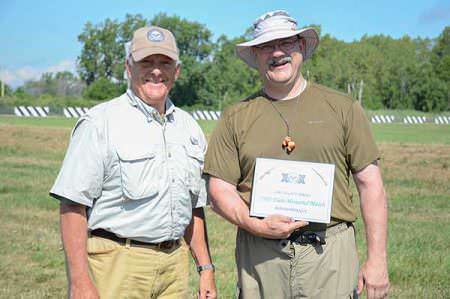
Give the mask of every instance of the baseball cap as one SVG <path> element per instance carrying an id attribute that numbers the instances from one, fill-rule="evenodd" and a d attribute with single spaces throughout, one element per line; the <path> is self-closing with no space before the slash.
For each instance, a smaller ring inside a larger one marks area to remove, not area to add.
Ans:
<path id="1" fill-rule="evenodd" d="M 160 27 L 154 26 L 149 27 L 143 27 L 138 29 L 134 32 L 132 41 L 129 49 L 134 61 L 139 61 L 143 59 L 148 56 L 156 54 L 161 54 L 167 56 L 176 61 L 179 61 L 179 52 L 174 35 L 168 30 Z"/>

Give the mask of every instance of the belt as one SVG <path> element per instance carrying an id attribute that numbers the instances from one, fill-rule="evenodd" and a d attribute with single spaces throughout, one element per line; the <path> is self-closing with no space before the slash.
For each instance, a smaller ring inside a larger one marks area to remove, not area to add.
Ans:
<path id="1" fill-rule="evenodd" d="M 123 238 L 119 237 L 113 233 L 102 229 L 95 229 L 90 232 L 90 235 L 114 241 L 123 245 L 128 245 L 134 247 L 144 247 L 146 248 L 151 247 L 155 247 L 159 249 L 167 250 L 177 246 L 180 244 L 180 240 L 169 240 L 157 243 L 151 243 L 139 241 L 127 238 Z"/>
<path id="2" fill-rule="evenodd" d="M 317 244 L 322 245 L 326 244 L 326 238 L 336 234 L 339 232 L 344 230 L 353 225 L 351 222 L 340 222 L 321 231 L 295 231 L 286 239 L 292 242 L 304 245 L 307 244 Z"/>

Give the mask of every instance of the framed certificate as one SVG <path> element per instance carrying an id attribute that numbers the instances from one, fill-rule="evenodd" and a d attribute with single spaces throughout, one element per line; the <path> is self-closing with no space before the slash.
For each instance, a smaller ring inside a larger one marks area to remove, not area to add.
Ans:
<path id="1" fill-rule="evenodd" d="M 311 222 L 326 223 L 330 223 L 330 217 L 334 179 L 335 165 L 331 164 L 263 158 L 257 158 L 255 167 L 251 199 L 250 216 L 265 217 L 272 214 L 279 214 L 289 216 L 296 220 L 302 220 Z"/>

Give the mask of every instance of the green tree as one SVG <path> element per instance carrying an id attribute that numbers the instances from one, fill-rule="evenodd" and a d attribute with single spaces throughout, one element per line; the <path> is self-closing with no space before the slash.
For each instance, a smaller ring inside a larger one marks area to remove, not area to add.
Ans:
<path id="1" fill-rule="evenodd" d="M 13 96 L 19 99 L 27 99 L 33 97 L 29 94 L 28 94 L 23 86 L 20 86 L 14 91 Z"/>
<path id="2" fill-rule="evenodd" d="M 436 77 L 428 76 L 432 71 L 432 67 L 429 63 L 427 66 L 420 69 L 421 75 L 416 78 L 420 78 L 420 82 L 414 82 L 417 84 L 413 84 L 410 91 L 412 96 L 413 104 L 413 108 L 417 110 L 424 111 L 444 111 L 448 109 L 448 87 L 443 81 Z"/>
<path id="3" fill-rule="evenodd" d="M 200 92 L 205 84 L 204 74 L 208 65 L 208 60 L 213 48 L 213 44 L 211 41 L 212 34 L 206 26 L 197 22 L 192 22 L 177 16 L 169 16 L 164 13 L 159 13 L 152 18 L 150 24 L 168 29 L 173 33 L 176 38 L 178 47 L 180 52 L 180 58 L 182 63 L 180 76 L 176 82 L 171 94 L 171 98 L 175 104 L 180 106 L 191 105 L 201 101 Z"/>
<path id="4" fill-rule="evenodd" d="M 166 28 L 173 32 L 176 37 L 182 63 L 182 73 L 171 94 L 172 100 L 178 105 L 192 105 L 199 100 L 198 91 L 204 83 L 203 73 L 213 46 L 210 40 L 212 34 L 204 25 L 174 16 L 170 16 L 161 13 L 154 16 L 150 23 L 140 15 L 127 15 L 124 22 L 107 19 L 103 22 L 96 25 L 88 22 L 78 38 L 82 45 L 82 52 L 78 59 L 79 66 L 78 71 L 82 80 L 88 85 L 92 84 L 101 77 L 113 81 L 123 83 L 125 55 L 124 44 L 132 39 L 132 32 L 148 23 Z M 95 98 L 108 98 L 109 92 L 102 96 L 96 94 Z"/>
<path id="5" fill-rule="evenodd" d="M 244 41 L 244 37 L 241 37 L 229 40 L 226 36 L 222 35 L 218 39 L 214 53 L 212 62 L 208 66 L 205 75 L 206 84 L 201 88 L 201 98 L 208 99 L 208 103 L 202 102 L 206 105 L 211 105 L 215 108 L 222 108 L 232 103 L 243 99 L 261 88 L 261 80 L 257 71 L 248 67 L 244 62 L 235 55 L 235 45 Z"/>
<path id="6" fill-rule="evenodd" d="M 82 52 L 78 60 L 80 77 L 88 86 L 103 77 L 99 85 L 105 88 L 92 87 L 85 94 L 92 98 L 99 99 L 111 98 L 116 92 L 116 87 L 121 91 L 125 83 L 123 76 L 124 70 L 124 43 L 131 40 L 133 31 L 147 24 L 157 25 L 171 30 L 177 39 L 182 65 L 181 75 L 171 92 L 171 98 L 178 106 L 192 106 L 199 105 L 219 108 L 244 98 L 260 88 L 261 84 L 258 73 L 247 66 L 235 55 L 235 44 L 251 38 L 251 27 L 247 30 L 243 36 L 231 39 L 225 36 L 220 36 L 214 44 L 211 40 L 212 34 L 205 25 L 163 13 L 158 13 L 149 22 L 140 15 L 126 15 L 124 22 L 108 19 L 98 24 L 87 23 L 78 38 L 82 45 Z M 384 108 L 393 109 L 419 109 L 425 111 L 435 111 L 449 109 L 450 95 L 449 79 L 450 75 L 450 27 L 446 27 L 438 38 L 434 39 L 411 38 L 407 36 L 397 39 L 385 35 L 366 36 L 349 43 L 338 40 L 328 34 L 321 36 L 321 42 L 314 56 L 302 66 L 302 72 L 310 80 L 346 92 L 356 98 L 359 94 L 361 83 L 364 82 L 362 93 L 362 103 L 365 108 L 374 109 Z M 51 78 L 45 77 L 43 80 L 50 91 Z M 321 26 L 312 24 L 307 27 L 314 27 L 320 34 Z"/>
<path id="7" fill-rule="evenodd" d="M 24 83 L 23 87 L 27 94 L 37 97 L 45 94 L 53 97 L 58 96 L 81 96 L 82 92 L 84 88 L 84 85 L 73 73 L 66 71 L 62 72 L 54 73 L 42 73 L 40 80 L 30 80 Z"/>
<path id="8" fill-rule="evenodd" d="M 212 34 L 210 30 L 206 28 L 206 26 L 197 22 L 188 21 L 177 16 L 169 16 L 164 13 L 160 13 L 151 18 L 150 24 L 168 29 L 173 33 L 176 38 L 178 47 L 182 56 L 189 56 L 200 62 L 204 61 L 211 53 L 213 46 L 211 39 Z"/>
<path id="9" fill-rule="evenodd" d="M 310 61 L 305 64 L 306 73 L 314 81 L 345 92 L 350 92 L 353 97 L 358 97 L 360 83 L 364 82 L 362 101 L 364 107 L 371 109 L 387 108 L 392 109 L 414 109 L 430 110 L 440 109 L 443 105 L 437 103 L 443 99 L 437 99 L 436 95 L 442 95 L 444 85 L 434 80 L 427 79 L 437 77 L 429 69 L 431 41 L 427 39 L 412 39 L 407 36 L 397 39 L 382 35 L 370 36 L 363 36 L 361 40 L 347 43 L 338 40 L 326 34 L 321 40 L 318 50 Z M 427 99 L 423 97 L 433 95 L 434 99 Z M 430 92 L 431 85 L 435 88 L 435 92 Z"/>
<path id="10" fill-rule="evenodd" d="M 442 83 L 436 83 L 436 85 L 442 86 L 441 93 L 440 102 L 441 102 L 439 106 L 446 110 L 450 110 L 450 26 L 447 26 L 436 40 L 435 46 L 432 48 L 431 62 L 433 66 L 433 73 L 435 76 Z"/>
<path id="11" fill-rule="evenodd" d="M 431 61 L 434 67 L 435 72 L 439 79 L 448 82 L 450 79 L 450 26 L 447 26 L 443 31 L 439 37 L 437 38 L 436 43 L 432 50 L 432 56 Z"/>
<path id="12" fill-rule="evenodd" d="M 105 21 L 95 25 L 89 22 L 85 24 L 83 31 L 78 37 L 78 41 L 82 43 L 82 50 L 81 54 L 78 58 L 78 72 L 81 79 L 89 85 L 99 78 L 107 78 L 111 80 L 124 81 L 124 73 L 125 53 L 124 44 L 132 39 L 132 34 L 136 29 L 144 26 L 148 22 L 140 14 L 134 15 L 127 14 L 124 21 L 120 23 L 116 20 L 106 19 Z"/>
<path id="13" fill-rule="evenodd" d="M 123 45 L 117 43 L 118 32 L 119 28 L 119 23 L 114 20 L 107 19 L 98 25 L 94 25 L 89 22 L 85 25 L 83 33 L 78 36 L 78 40 L 83 44 L 81 56 L 78 59 L 78 71 L 81 78 L 84 81 L 89 85 L 99 78 L 114 78 L 114 68 L 114 64 L 117 63 L 119 58 L 117 53 L 123 52 Z"/>
<path id="14" fill-rule="evenodd" d="M 112 83 L 109 79 L 105 78 L 99 78 L 84 90 L 83 96 L 88 99 L 99 101 L 109 100 L 118 96 L 123 93 L 126 89 L 126 85 L 122 83 Z"/>
<path id="15" fill-rule="evenodd" d="M 11 87 L 7 84 L 3 82 L 4 94 L 4 96 L 11 96 L 13 95 L 13 91 Z M 0 80 L 0 85 L 2 82 L 2 80 Z"/>

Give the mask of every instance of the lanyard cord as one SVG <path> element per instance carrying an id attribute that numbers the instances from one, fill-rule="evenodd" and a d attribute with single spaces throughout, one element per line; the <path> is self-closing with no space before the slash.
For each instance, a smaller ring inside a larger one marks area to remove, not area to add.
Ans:
<path id="1" fill-rule="evenodd" d="M 282 144 L 282 148 L 285 149 L 288 154 L 290 154 L 295 148 L 295 142 L 292 140 L 291 131 L 288 120 L 284 117 L 280 110 L 275 106 L 274 102 L 275 101 L 270 99 L 269 101 L 275 110 L 283 121 L 286 127 L 287 131 L 287 135 L 283 140 Z M 298 106 L 300 98 L 301 93 L 306 89 L 306 85 L 307 83 L 305 79 L 303 86 L 300 89 L 300 90 L 299 94 L 295 97 L 297 97 L 296 102 L 296 107 Z"/>

